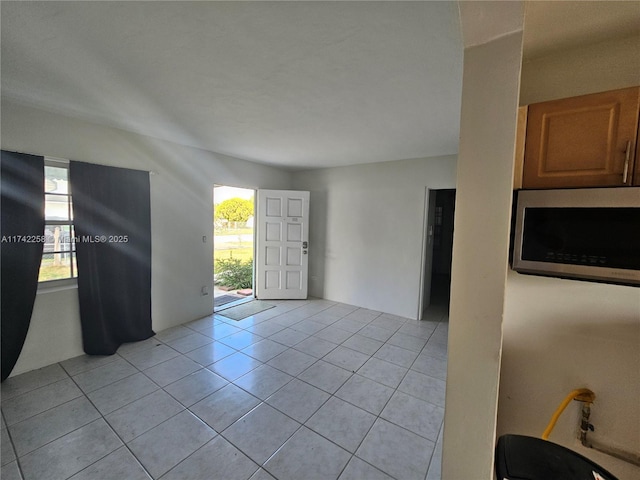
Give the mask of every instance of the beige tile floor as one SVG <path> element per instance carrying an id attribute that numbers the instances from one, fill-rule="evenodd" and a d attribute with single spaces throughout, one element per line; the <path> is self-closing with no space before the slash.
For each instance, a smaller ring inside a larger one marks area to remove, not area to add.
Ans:
<path id="1" fill-rule="evenodd" d="M 157 479 L 282 480 L 338 479 L 343 480 L 439 480 L 446 372 L 447 308 L 432 308 L 421 322 L 319 299 L 302 301 L 277 301 L 275 307 L 238 322 L 224 317 L 223 312 L 160 332 L 150 340 L 123 345 L 114 356 L 102 357 L 81 356 L 8 379 L 1 386 L 1 475 L 2 479 L 49 480 Z"/>

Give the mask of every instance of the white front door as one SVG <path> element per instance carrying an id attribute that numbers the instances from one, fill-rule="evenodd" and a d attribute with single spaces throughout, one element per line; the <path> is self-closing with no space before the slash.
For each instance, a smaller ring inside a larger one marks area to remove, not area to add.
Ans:
<path id="1" fill-rule="evenodd" d="M 309 198 L 309 191 L 263 190 L 258 190 L 257 209 L 256 286 L 256 299 L 307 299 L 308 265 Z"/>

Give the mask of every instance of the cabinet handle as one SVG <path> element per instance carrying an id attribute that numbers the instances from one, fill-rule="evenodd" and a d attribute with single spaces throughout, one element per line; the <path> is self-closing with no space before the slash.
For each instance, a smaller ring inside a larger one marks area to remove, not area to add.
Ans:
<path id="1" fill-rule="evenodd" d="M 631 150 L 631 141 L 628 141 L 627 143 L 625 156 L 625 160 L 623 170 L 623 184 L 627 184 L 628 178 L 628 174 L 630 158 Z"/>

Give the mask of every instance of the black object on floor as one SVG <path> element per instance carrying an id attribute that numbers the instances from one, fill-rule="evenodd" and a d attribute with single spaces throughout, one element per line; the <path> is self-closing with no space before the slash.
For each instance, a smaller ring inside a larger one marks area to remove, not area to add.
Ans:
<path id="1" fill-rule="evenodd" d="M 496 460 L 495 467 L 498 480 L 618 480 L 615 476 L 585 457 L 573 451 L 552 442 L 533 437 L 518 435 L 503 435 L 498 440 L 496 448 Z"/>

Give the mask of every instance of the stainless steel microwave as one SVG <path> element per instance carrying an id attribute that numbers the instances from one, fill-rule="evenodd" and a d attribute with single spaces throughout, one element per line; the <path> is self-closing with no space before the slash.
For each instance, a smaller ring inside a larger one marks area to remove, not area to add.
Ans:
<path id="1" fill-rule="evenodd" d="M 514 211 L 512 268 L 521 273 L 640 286 L 640 187 L 622 187 L 618 188 L 601 188 L 546 190 L 522 190 L 517 192 Z"/>

